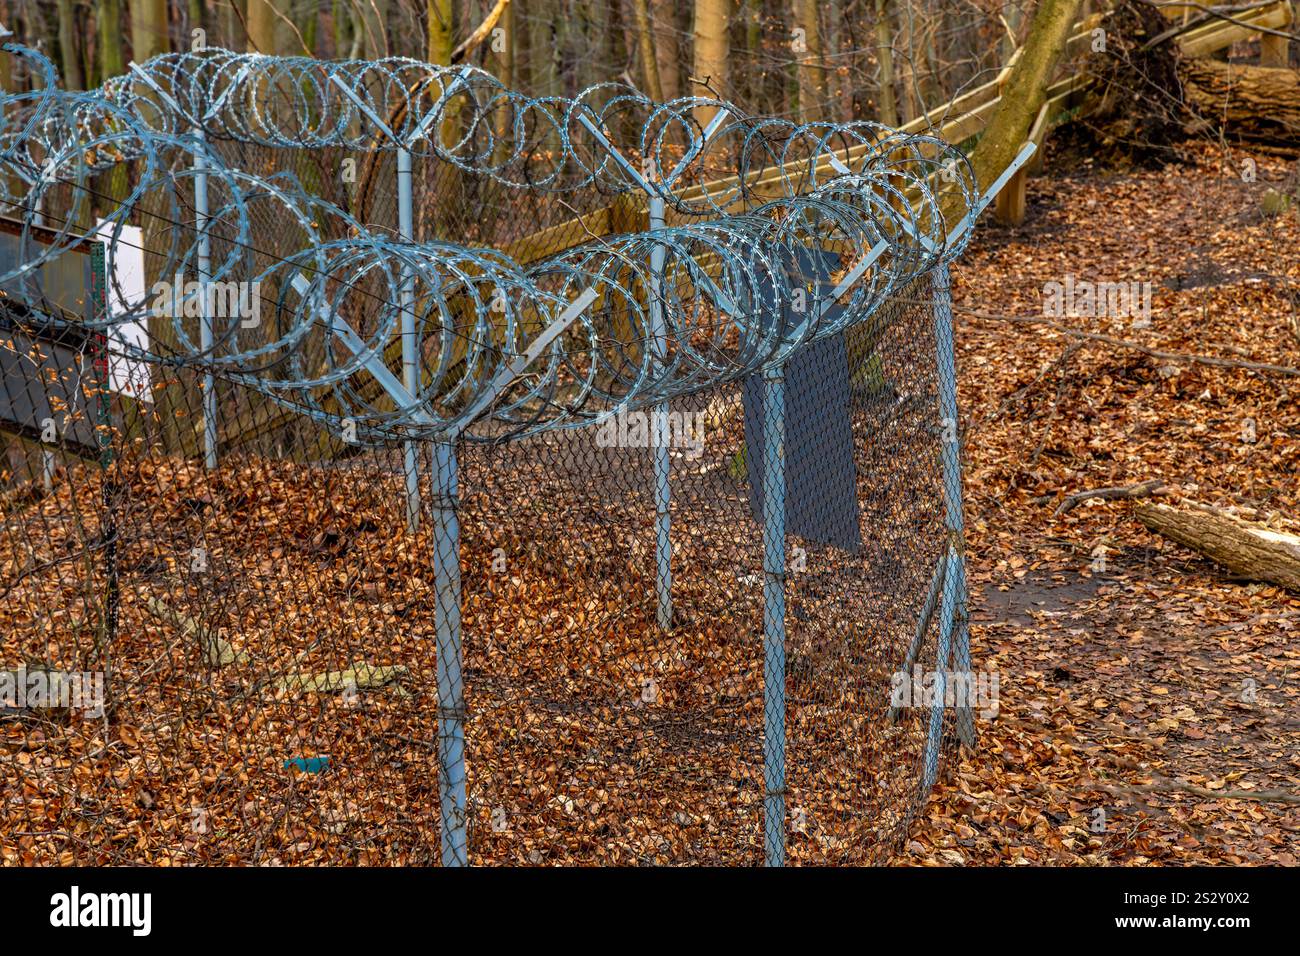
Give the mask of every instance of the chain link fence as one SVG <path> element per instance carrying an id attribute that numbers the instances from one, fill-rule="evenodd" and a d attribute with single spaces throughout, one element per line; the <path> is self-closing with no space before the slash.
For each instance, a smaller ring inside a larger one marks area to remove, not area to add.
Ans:
<path id="1" fill-rule="evenodd" d="M 643 411 L 578 430 L 462 448 L 459 498 L 470 860 L 487 863 L 756 863 L 763 859 L 764 760 L 783 762 L 790 860 L 823 864 L 885 860 L 926 793 L 927 767 L 951 741 L 946 725 L 934 750 L 928 706 L 891 711 L 900 672 L 939 670 L 939 627 L 918 630 L 932 576 L 946 544 L 941 421 L 930 282 L 920 282 L 915 299 L 890 304 L 873 337 L 849 335 L 800 355 L 785 387 L 786 496 L 784 689 L 766 694 L 764 496 L 781 493 L 765 475 L 762 420 L 775 414 L 773 389 L 758 376 L 674 400 L 660 431 Z M 81 706 L 5 708 L 4 849 L 25 862 L 423 863 L 439 859 L 436 586 L 429 502 L 419 533 L 406 531 L 401 449 L 321 456 L 334 437 L 323 427 L 294 422 L 243 443 L 223 441 L 219 468 L 166 450 L 165 429 L 147 412 L 96 462 L 77 459 L 67 447 L 50 495 L 21 484 L 10 488 L 3 518 L 4 658 L 11 670 L 81 679 L 101 694 Z M 657 620 L 655 441 L 666 447 L 671 468 L 672 626 Z M 259 410 L 261 397 L 232 386 L 218 404 L 223 427 Z M 200 390 L 184 388 L 183 421 L 202 421 Z M 765 730 L 784 708 L 784 740 Z"/>
<path id="2" fill-rule="evenodd" d="M 46 192 L 41 213 L 59 235 L 43 235 L 28 205 L 5 255 L 3 423 L 16 449 L 0 511 L 0 849 L 7 863 L 685 864 L 870 863 L 890 858 L 957 736 L 973 744 L 955 385 L 946 261 L 923 216 L 889 218 L 944 161 L 939 146 L 876 172 L 877 152 L 838 186 L 817 183 L 830 134 L 744 126 L 766 160 L 742 167 L 741 183 L 779 170 L 775 226 L 755 226 L 755 202 L 728 218 L 711 198 L 695 233 L 680 208 L 634 192 L 637 160 L 617 182 L 583 172 L 584 190 L 526 188 L 540 150 L 587 169 L 621 118 L 606 111 L 582 145 L 571 139 L 573 105 L 562 135 L 537 135 L 486 174 L 433 158 L 326 143 L 297 148 L 208 131 L 201 159 L 169 142 L 167 191 L 142 190 L 133 208 L 144 275 L 163 282 L 162 307 L 141 318 L 148 346 L 125 344 L 110 305 L 128 238 L 73 242 L 73 213 Z M 486 365 L 474 337 L 500 325 L 486 252 L 458 267 L 451 241 L 543 264 L 531 281 L 556 303 L 542 319 L 518 312 L 522 344 Z M 252 291 L 232 290 L 223 324 L 184 310 L 187 286 L 236 260 Z M 342 252 L 308 295 L 303 249 L 348 248 L 360 238 L 375 255 L 359 267 Z M 714 128 L 702 122 L 674 149 L 661 142 L 652 166 L 686 165 Z M 442 346 L 404 355 L 395 322 L 418 313 L 416 337 Z M 688 192 L 718 175 L 713 154 L 674 186 Z M 462 128 L 522 129 L 488 111 Z M 415 258 L 412 248 L 439 262 L 439 292 Z M 855 202 L 871 208 L 870 229 L 845 224 Z M 520 392 L 525 371 L 544 354 L 550 370 Z M 465 423 L 454 430 L 424 423 L 430 413 Z M 313 198 L 294 207 L 287 184 Z"/>

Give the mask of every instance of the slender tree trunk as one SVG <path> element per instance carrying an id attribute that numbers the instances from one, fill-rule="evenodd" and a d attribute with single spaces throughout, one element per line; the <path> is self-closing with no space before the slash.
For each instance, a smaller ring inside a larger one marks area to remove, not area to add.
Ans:
<path id="1" fill-rule="evenodd" d="M 660 78 L 651 23 L 648 0 L 633 0 L 639 55 L 647 94 L 656 101 L 663 101 L 664 93 Z"/>
<path id="2" fill-rule="evenodd" d="M 388 0 L 361 0 L 360 5 L 361 13 L 359 25 L 363 35 L 365 56 L 371 60 L 389 56 L 391 52 L 387 26 L 389 5 Z"/>
<path id="3" fill-rule="evenodd" d="M 276 37 L 278 20 L 274 7 L 274 0 L 247 0 L 247 12 L 245 16 L 245 22 L 247 33 L 247 48 L 249 52 L 258 52 L 269 55 L 277 53 Z"/>
<path id="4" fill-rule="evenodd" d="M 531 76 L 529 70 L 532 58 L 528 21 L 522 12 L 512 2 L 511 23 L 508 29 L 513 52 L 512 56 L 513 64 L 512 69 L 513 83 L 515 88 L 531 93 Z"/>
<path id="5" fill-rule="evenodd" d="M 445 66 L 450 65 L 454 42 L 453 19 L 453 8 L 451 0 L 427 0 L 427 49 L 426 56 L 427 62 Z"/>
<path id="6" fill-rule="evenodd" d="M 318 48 L 317 43 L 318 39 L 320 12 L 316 5 L 315 0 L 312 0 L 312 4 L 306 11 L 306 20 L 299 26 L 302 36 L 303 44 L 312 55 L 316 55 Z"/>
<path id="7" fill-rule="evenodd" d="M 101 80 L 120 75 L 125 72 L 125 60 L 120 30 L 122 17 L 122 0 L 101 0 L 97 7 L 98 21 L 98 39 L 100 56 Z"/>
<path id="8" fill-rule="evenodd" d="M 899 119 L 904 124 L 911 121 L 918 115 L 916 78 L 917 74 L 917 45 L 915 41 L 915 13 L 907 2 L 903 0 L 903 7 L 895 7 L 899 22 L 898 33 L 904 53 L 899 78 L 899 85 L 902 95 L 899 104 Z"/>
<path id="9" fill-rule="evenodd" d="M 58 34 L 64 87 L 70 89 L 83 89 L 84 83 L 78 49 L 78 37 L 75 8 L 72 0 L 58 0 Z"/>
<path id="10" fill-rule="evenodd" d="M 895 78 L 893 55 L 893 39 L 891 27 L 890 0 L 875 0 L 875 26 L 877 57 L 880 65 L 880 81 L 879 122 L 892 128 L 899 125 L 898 112 L 894 86 Z"/>
<path id="11" fill-rule="evenodd" d="M 559 91 L 558 72 L 556 66 L 556 39 L 553 20 L 547 13 L 549 2 L 537 4 L 543 9 L 535 10 L 529 24 L 531 91 L 534 95 L 544 96 L 557 95 Z"/>
<path id="12" fill-rule="evenodd" d="M 132 55 L 134 60 L 140 63 L 169 49 L 168 37 L 167 0 L 131 0 Z"/>
<path id="13" fill-rule="evenodd" d="M 341 0 L 333 0 L 331 15 L 333 31 L 333 41 L 334 45 L 333 54 L 334 58 L 343 58 L 349 46 L 350 37 L 349 30 L 351 22 L 349 14 Z"/>
<path id="14" fill-rule="evenodd" d="M 246 37 L 240 16 L 246 7 L 241 0 L 227 0 L 221 11 L 222 42 L 227 49 L 235 50 L 245 45 Z"/>
<path id="15" fill-rule="evenodd" d="M 621 0 L 613 0 L 608 7 L 608 23 L 606 29 L 606 55 L 611 65 L 611 73 L 620 73 L 631 70 L 634 57 L 632 43 L 636 39 L 629 35 L 628 24 L 625 20 L 625 9 Z"/>
<path id="16" fill-rule="evenodd" d="M 511 2 L 504 10 L 498 25 L 502 32 L 500 45 L 493 39 L 491 48 L 493 52 L 496 65 L 496 74 L 506 88 L 514 89 L 515 75 L 518 52 L 515 3 Z"/>
<path id="17" fill-rule="evenodd" d="M 455 32 L 454 10 L 452 0 L 427 0 L 427 62 L 441 66 L 450 66 L 454 48 Z M 435 161 L 432 165 L 434 208 L 431 219 L 431 230 L 439 237 L 447 236 L 457 227 L 450 212 L 456 207 L 456 198 L 460 189 L 460 179 L 454 166 Z M 448 109 L 444 114 L 438 134 L 444 143 L 453 143 L 457 140 L 458 119 L 454 110 Z"/>
<path id="18" fill-rule="evenodd" d="M 854 119 L 851 84 L 841 68 L 845 61 L 841 54 L 844 50 L 853 50 L 851 26 L 846 20 L 843 0 L 830 0 L 828 7 L 829 30 L 827 37 L 827 52 L 829 68 L 826 73 L 829 101 L 835 104 L 828 111 L 828 118 L 832 117 L 841 122 L 848 122 Z"/>
<path id="19" fill-rule="evenodd" d="M 744 93 L 747 99 L 747 105 L 753 108 L 759 103 L 763 88 L 761 73 L 756 70 L 757 58 L 761 50 L 762 42 L 762 0 L 744 0 L 743 10 L 746 60 L 745 64 L 747 71 Z M 736 89 L 737 95 L 742 91 Z"/>
<path id="20" fill-rule="evenodd" d="M 695 9 L 694 87 L 692 94 L 725 98 L 730 94 L 728 71 L 730 0 L 696 0 Z M 696 121 L 703 126 L 709 122 L 716 110 L 709 108 L 696 108 Z"/>
<path id="21" fill-rule="evenodd" d="M 681 94 L 681 86 L 679 80 L 679 67 L 680 61 L 675 0 L 649 0 L 653 26 L 654 52 L 662 97 L 666 101 L 678 98 Z"/>
<path id="22" fill-rule="evenodd" d="M 193 31 L 197 29 L 205 31 L 205 45 L 212 45 L 210 39 L 206 37 L 207 26 L 205 14 L 205 6 L 202 0 L 188 0 L 187 15 L 187 22 L 188 28 L 186 40 L 186 45 L 192 47 L 194 38 Z"/>
<path id="23" fill-rule="evenodd" d="M 796 27 L 803 31 L 804 49 L 800 55 L 798 71 L 800 112 L 803 122 L 810 122 L 821 117 L 825 109 L 826 99 L 826 84 L 825 63 L 818 16 L 818 0 L 795 0 L 794 5 Z"/>

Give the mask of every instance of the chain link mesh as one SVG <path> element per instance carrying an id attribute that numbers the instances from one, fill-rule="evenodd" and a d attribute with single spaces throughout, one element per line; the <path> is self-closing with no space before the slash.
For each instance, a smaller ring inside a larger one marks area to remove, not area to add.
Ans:
<path id="1" fill-rule="evenodd" d="M 258 321 L 200 349 L 195 322 L 149 316 L 150 347 L 125 347 L 105 316 L 103 278 L 70 289 L 93 301 L 79 321 L 50 299 L 55 264 L 120 248 L 77 240 L 75 201 L 41 191 L 47 236 L 21 201 L 16 257 L 45 276 L 39 297 L 16 265 L 4 301 L 4 429 L 15 436 L 0 517 L 0 675 L 92 691 L 90 705 L 10 701 L 0 713 L 0 850 L 8 860 L 73 863 L 861 863 L 887 860 L 928 791 L 952 737 L 951 707 L 899 699 L 914 675 L 969 669 L 950 311 L 933 193 L 908 191 L 943 164 L 942 144 L 910 144 L 906 164 L 850 171 L 839 185 L 816 184 L 825 144 L 805 154 L 809 131 L 784 129 L 766 142 L 786 199 L 822 198 L 776 210 L 762 229 L 708 199 L 704 223 L 688 234 L 680 202 L 644 234 L 646 209 L 606 167 L 566 194 L 510 187 L 504 160 L 487 170 L 415 157 L 410 234 L 404 238 L 396 151 L 356 151 L 356 132 L 306 146 L 267 142 L 267 117 L 235 115 L 254 132 L 206 136 L 210 223 L 202 228 L 190 145 L 132 127 L 151 163 L 172 169 L 162 190 L 138 195 L 147 276 L 194 281 L 200 237 L 218 274 L 257 277 Z M 567 256 L 561 282 L 533 273 L 536 302 L 570 301 L 574 277 L 603 282 L 598 344 L 557 338 L 544 388 L 482 405 L 447 399 L 447 383 L 489 381 L 468 351 L 494 313 L 473 269 L 495 267 L 483 249 L 507 250 L 522 262 Z M 421 336 L 452 332 L 468 344 L 421 352 L 407 404 L 309 317 L 315 305 L 352 321 L 394 380 L 405 374 L 396 324 L 418 310 Z M 347 273 L 338 299 L 295 292 L 292 272 L 315 262 Z M 149 400 L 108 387 L 110 362 L 148 366 Z M 826 292 L 862 261 L 879 263 L 843 303 Z M 475 426 L 456 431 L 416 418 L 433 407 Z M 432 277 L 419 252 L 454 290 L 403 292 Z M 31 431 L 45 417 L 61 420 L 52 437 Z M 958 709 L 961 736 L 973 741 L 969 711 Z M 463 260 L 451 240 L 482 247 Z M 515 146 L 516 172 L 533 161 Z"/>

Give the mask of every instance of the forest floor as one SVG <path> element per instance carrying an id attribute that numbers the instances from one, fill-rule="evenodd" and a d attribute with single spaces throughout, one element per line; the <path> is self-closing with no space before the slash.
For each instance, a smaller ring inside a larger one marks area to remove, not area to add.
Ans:
<path id="1" fill-rule="evenodd" d="M 1300 857 L 1300 595 L 1243 580 L 1144 529 L 1126 502 L 1092 500 L 1056 516 L 1064 496 L 1082 490 L 1162 479 L 1184 498 L 1241 509 L 1247 517 L 1300 516 L 1300 377 L 1198 363 L 1190 354 L 1300 368 L 1300 327 L 1295 326 L 1300 263 L 1300 214 L 1266 215 L 1260 198 L 1292 175 L 1288 161 L 1258 157 L 1256 182 L 1242 181 L 1246 157 L 1197 148 L 1181 163 L 1155 170 L 1058 173 L 1030 180 L 1028 218 L 1022 228 L 986 224 L 953 273 L 966 455 L 966 501 L 972 580 L 972 649 L 976 667 L 999 673 L 999 716 L 979 722 L 979 750 L 954 762 L 909 833 L 901 864 L 1296 864 Z M 1127 315 L 1057 319 L 1074 330 L 1106 334 L 1176 358 L 1076 336 L 1042 322 L 1045 283 L 1068 281 L 1151 283 L 1150 325 Z"/>

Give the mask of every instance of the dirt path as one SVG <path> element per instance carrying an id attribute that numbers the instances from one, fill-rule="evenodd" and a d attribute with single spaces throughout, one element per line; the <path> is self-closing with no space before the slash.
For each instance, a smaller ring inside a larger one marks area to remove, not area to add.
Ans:
<path id="1" fill-rule="evenodd" d="M 1300 518 L 1300 379 L 1151 358 L 1135 350 L 1076 340 L 1052 328 L 989 316 L 1043 316 L 1045 282 L 1149 282 L 1150 324 L 1132 313 L 1061 318 L 1072 328 L 1138 341 L 1151 348 L 1300 367 L 1300 340 L 1288 327 L 1300 278 L 1300 217 L 1262 215 L 1259 197 L 1288 174 L 1284 162 L 1257 157 L 1258 181 L 1243 182 L 1238 168 L 1206 153 L 1190 163 L 1157 171 L 1033 180 L 1026 228 L 988 227 L 954 272 L 967 460 L 967 505 L 973 578 L 973 649 L 977 666 L 1000 674 L 1000 714 L 980 723 L 980 748 L 951 769 L 911 833 L 904 863 L 1297 863 L 1300 855 L 1300 803 L 1245 798 L 1272 792 L 1300 796 L 1300 595 L 1232 579 L 1211 564 L 1144 531 L 1124 503 L 1089 502 L 1056 518 L 1052 511 L 1072 491 L 1160 478 L 1195 499 Z"/>

